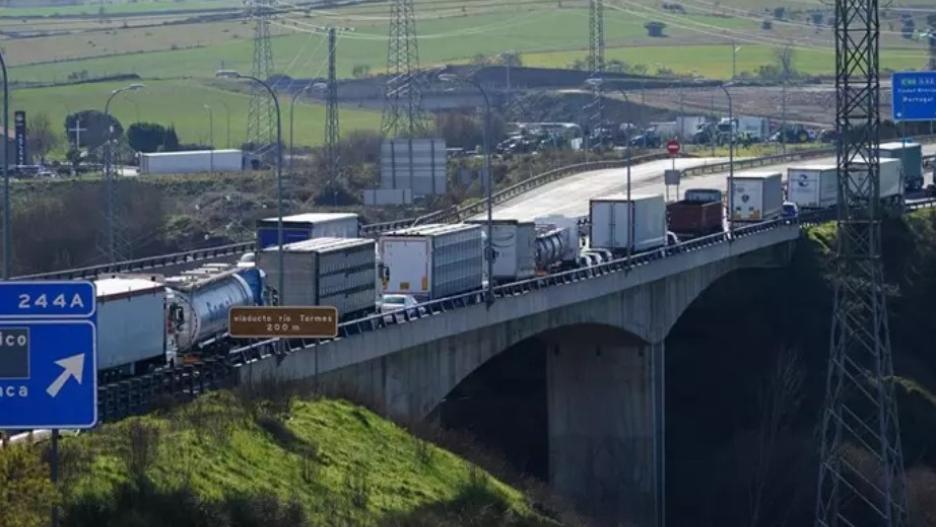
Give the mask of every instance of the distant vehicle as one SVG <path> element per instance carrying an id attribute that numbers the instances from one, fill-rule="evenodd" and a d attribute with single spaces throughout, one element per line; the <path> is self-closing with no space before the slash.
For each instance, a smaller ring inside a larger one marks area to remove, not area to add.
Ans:
<path id="1" fill-rule="evenodd" d="M 650 148 L 660 148 L 662 145 L 662 139 L 655 129 L 646 129 L 642 134 L 633 137 L 629 142 L 629 146 L 633 147 Z"/>
<path id="2" fill-rule="evenodd" d="M 427 313 L 425 307 L 418 307 L 418 301 L 412 295 L 394 294 L 388 294 L 382 296 L 378 309 L 380 314 L 392 314 L 404 312 L 410 316 L 416 316 Z"/>
<path id="3" fill-rule="evenodd" d="M 775 142 L 783 142 L 787 144 L 798 144 L 807 143 L 816 139 L 816 134 L 799 124 L 793 124 L 779 130 L 770 137 L 770 141 Z"/>
<path id="4" fill-rule="evenodd" d="M 832 143 L 836 141 L 838 136 L 836 130 L 832 129 L 823 130 L 819 133 L 818 138 L 819 142 L 826 143 Z"/>
<path id="5" fill-rule="evenodd" d="M 783 203 L 782 208 L 781 216 L 783 220 L 790 221 L 796 221 L 799 216 L 799 209 L 797 203 L 787 201 Z"/>

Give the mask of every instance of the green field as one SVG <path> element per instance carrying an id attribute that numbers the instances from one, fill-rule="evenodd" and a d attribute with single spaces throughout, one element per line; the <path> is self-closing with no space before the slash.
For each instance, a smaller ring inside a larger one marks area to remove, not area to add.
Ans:
<path id="1" fill-rule="evenodd" d="M 241 0 L 186 0 L 182 1 L 170 0 L 139 0 L 132 2 L 125 0 L 109 0 L 104 5 L 104 12 L 106 16 L 111 16 L 149 12 L 187 10 L 212 9 L 231 7 L 239 7 L 243 5 Z M 21 17 L 38 17 L 88 15 L 96 15 L 100 13 L 101 4 L 97 1 L 93 2 L 89 1 L 83 5 L 68 6 L 0 8 L 0 16 Z"/>
<path id="2" fill-rule="evenodd" d="M 215 88 L 192 80 L 147 81 L 145 90 L 122 94 L 112 101 L 111 111 L 125 127 L 134 122 L 143 121 L 174 125 L 183 142 L 208 144 L 209 135 L 208 113 L 204 105 L 212 106 L 214 118 L 214 145 L 219 148 L 227 147 L 227 126 L 228 108 L 230 113 L 232 147 L 238 147 L 245 139 L 248 103 L 247 95 Z M 127 83 L 94 83 L 50 88 L 14 90 L 11 97 L 11 107 L 16 110 L 26 110 L 28 115 L 45 113 L 64 135 L 64 121 L 67 114 L 88 109 L 102 110 L 110 91 Z M 297 104 L 295 112 L 295 141 L 297 145 L 317 145 L 323 141 L 324 106 L 314 104 Z M 380 113 L 355 110 L 342 110 L 340 115 L 342 130 L 379 129 Z M 288 141 L 289 100 L 283 102 L 284 140 Z"/>

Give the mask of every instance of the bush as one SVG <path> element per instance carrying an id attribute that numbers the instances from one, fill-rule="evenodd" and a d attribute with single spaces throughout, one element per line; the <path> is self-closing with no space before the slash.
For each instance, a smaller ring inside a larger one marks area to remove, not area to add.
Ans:
<path id="1" fill-rule="evenodd" d="M 52 506 L 58 503 L 60 498 L 55 488 L 49 479 L 49 467 L 41 461 L 38 449 L 17 445 L 12 445 L 0 450 L 0 525 L 7 527 L 42 527 L 47 525 Z"/>

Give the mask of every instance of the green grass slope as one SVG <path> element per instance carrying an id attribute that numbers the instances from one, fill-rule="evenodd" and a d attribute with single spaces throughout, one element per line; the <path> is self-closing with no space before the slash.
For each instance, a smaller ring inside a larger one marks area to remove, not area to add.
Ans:
<path id="1" fill-rule="evenodd" d="M 216 525 L 253 525 L 242 520 L 252 506 L 270 515 L 264 525 L 278 525 L 274 518 L 282 518 L 284 525 L 455 525 L 547 526 L 555 524 L 535 514 L 523 495 L 458 457 L 413 437 L 401 428 L 358 406 L 335 400 L 295 401 L 275 411 L 268 404 L 245 403 L 228 392 L 213 393 L 168 413 L 130 419 L 66 443 L 66 451 L 79 452 L 85 466 L 69 470 L 75 475 L 66 502 L 66 525 L 197 525 L 198 518 Z M 175 511 L 161 509 L 165 501 L 177 503 Z M 170 523 L 174 515 L 183 518 Z"/>

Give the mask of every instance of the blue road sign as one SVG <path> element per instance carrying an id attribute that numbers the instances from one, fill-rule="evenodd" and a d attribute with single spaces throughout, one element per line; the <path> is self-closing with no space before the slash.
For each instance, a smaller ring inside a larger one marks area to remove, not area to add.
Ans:
<path id="1" fill-rule="evenodd" d="M 56 282 L 0 282 L 0 318 L 7 319 L 64 319 L 77 318 L 82 319 L 92 317 L 95 313 L 95 294 L 94 285 L 89 282 L 66 281 Z"/>
<path id="2" fill-rule="evenodd" d="M 926 72 L 902 72 L 894 73 L 892 78 L 893 92 L 893 114 L 895 121 L 931 121 L 936 120 L 936 72 L 930 71 Z"/>
<path id="3" fill-rule="evenodd" d="M 5 321 L 0 324 L 0 429 L 67 428 L 91 428 L 97 423 L 96 327 L 91 320 L 75 321 Z"/>
<path id="4" fill-rule="evenodd" d="M 94 285 L 89 282 L 0 282 L 0 429 L 67 428 L 91 428 L 97 423 L 96 302 Z"/>

